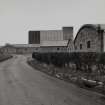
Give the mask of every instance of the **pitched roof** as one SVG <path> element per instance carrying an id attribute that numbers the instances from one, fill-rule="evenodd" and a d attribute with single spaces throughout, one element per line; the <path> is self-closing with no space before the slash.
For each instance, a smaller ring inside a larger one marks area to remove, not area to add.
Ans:
<path id="1" fill-rule="evenodd" d="M 42 41 L 40 46 L 43 47 L 49 46 L 47 47 L 52 46 L 56 46 L 54 47 L 59 46 L 67 46 L 68 41 L 67 40 L 64 40 L 60 41 Z"/>

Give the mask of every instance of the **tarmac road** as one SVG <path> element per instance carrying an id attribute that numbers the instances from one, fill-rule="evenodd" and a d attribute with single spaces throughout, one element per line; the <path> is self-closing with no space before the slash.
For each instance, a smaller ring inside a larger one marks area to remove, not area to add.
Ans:
<path id="1" fill-rule="evenodd" d="M 97 93 L 89 91 L 86 90 L 78 87 L 72 84 L 64 82 L 64 81 L 51 77 L 45 74 L 30 67 L 26 62 L 26 57 L 21 55 L 17 55 L 11 59 L 8 60 L 0 63 L 0 105 L 104 105 L 104 102 L 100 99 L 101 97 L 101 95 Z"/>

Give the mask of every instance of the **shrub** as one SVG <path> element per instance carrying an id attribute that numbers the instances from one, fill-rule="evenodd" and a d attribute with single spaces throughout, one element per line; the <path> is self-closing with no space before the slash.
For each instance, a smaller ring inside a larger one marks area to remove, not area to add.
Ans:
<path id="1" fill-rule="evenodd" d="M 91 66 L 95 64 L 96 65 L 97 65 L 101 72 L 102 71 L 104 70 L 105 73 L 104 67 L 105 69 L 104 64 L 105 66 L 105 53 L 101 53 L 89 52 L 74 52 L 72 53 L 33 53 L 32 56 L 33 58 L 39 60 L 37 61 L 43 62 L 47 64 L 52 64 L 58 67 L 65 67 L 65 64 L 68 64 L 68 66 L 70 62 L 75 64 L 76 66 L 76 70 L 83 70 L 84 67 L 84 71 L 90 73 L 92 72 L 91 67 Z"/>

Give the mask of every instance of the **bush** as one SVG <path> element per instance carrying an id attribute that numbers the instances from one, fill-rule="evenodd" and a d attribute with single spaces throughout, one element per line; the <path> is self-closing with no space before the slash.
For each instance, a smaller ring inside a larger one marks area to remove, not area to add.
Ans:
<path id="1" fill-rule="evenodd" d="M 101 53 L 89 52 L 74 52 L 72 53 L 33 53 L 32 56 L 33 58 L 41 62 L 43 62 L 47 64 L 52 64 L 58 67 L 65 67 L 65 64 L 69 65 L 69 63 L 74 63 L 76 66 L 76 70 L 83 70 L 84 67 L 84 71 L 90 73 L 92 72 L 91 66 L 93 65 L 97 65 L 100 71 L 102 72 L 104 70 L 105 73 L 104 67 L 105 69 L 104 64 L 105 66 L 105 53 Z"/>

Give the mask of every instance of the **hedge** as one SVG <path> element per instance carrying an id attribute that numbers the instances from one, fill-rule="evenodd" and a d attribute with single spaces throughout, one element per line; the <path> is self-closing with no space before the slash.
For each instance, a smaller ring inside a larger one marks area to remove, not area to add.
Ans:
<path id="1" fill-rule="evenodd" d="M 76 64 L 76 70 L 81 70 L 83 66 L 85 69 L 85 71 L 90 72 L 91 72 L 91 66 L 94 65 L 98 65 L 98 68 L 104 69 L 105 61 L 105 53 L 88 52 L 74 52 L 72 53 L 34 53 L 32 54 L 32 58 L 33 58 L 39 61 L 39 62 L 43 62 L 48 64 L 52 64 L 59 67 L 65 67 L 65 64 L 69 65 L 69 63 L 73 63 Z"/>

